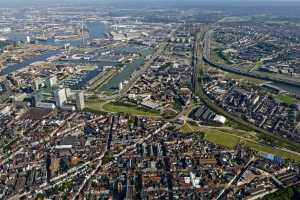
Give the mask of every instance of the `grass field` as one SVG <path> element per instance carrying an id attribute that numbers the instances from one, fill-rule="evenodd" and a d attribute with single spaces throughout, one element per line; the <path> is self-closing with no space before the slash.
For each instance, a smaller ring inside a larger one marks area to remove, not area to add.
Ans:
<path id="1" fill-rule="evenodd" d="M 261 139 L 259 140 L 264 142 L 264 143 L 274 147 L 278 147 L 285 148 L 291 150 L 295 152 L 299 152 L 300 146 L 299 144 L 295 142 L 274 134 L 263 129 L 259 128 L 252 124 L 242 119 L 241 118 L 226 112 L 220 107 L 214 104 L 209 98 L 203 91 L 204 90 L 199 90 L 197 95 L 199 95 L 204 103 L 212 110 L 217 113 L 221 114 L 227 118 L 229 120 L 248 128 L 249 129 L 254 131 L 257 132 L 257 136 Z M 200 80 L 200 84 L 202 85 L 202 83 Z"/>
<path id="2" fill-rule="evenodd" d="M 228 58 L 224 56 L 223 55 L 220 49 L 213 49 L 211 52 L 211 54 L 212 60 L 216 62 L 216 63 L 223 64 L 228 64 L 228 65 L 232 64 Z"/>
<path id="3" fill-rule="evenodd" d="M 86 100 L 86 107 L 90 109 L 98 110 L 102 109 L 103 104 L 107 102 L 105 101 L 100 99 L 96 97 L 96 98 Z"/>
<path id="4" fill-rule="evenodd" d="M 189 123 L 185 123 L 180 130 L 180 132 L 185 133 L 190 133 L 194 132 L 201 131 L 200 127 L 196 126 L 193 125 Z"/>
<path id="5" fill-rule="evenodd" d="M 251 77 L 244 76 L 228 72 L 222 71 L 210 66 L 211 65 L 204 64 L 203 67 L 203 71 L 205 72 L 212 73 L 219 72 L 219 73 L 223 72 L 225 78 L 240 81 L 246 83 L 250 83 L 256 85 L 260 85 L 267 82 L 267 81 L 262 80 Z"/>
<path id="6" fill-rule="evenodd" d="M 188 117 L 191 112 L 196 108 L 200 106 L 202 104 L 197 104 L 193 103 L 187 106 L 183 109 L 183 115 L 187 117 Z"/>
<path id="7" fill-rule="evenodd" d="M 247 82 L 259 85 L 268 82 L 260 79 L 258 79 L 254 78 L 245 76 L 243 76 L 236 74 L 228 72 L 224 72 L 226 78 L 227 78 L 240 81 L 245 82 Z"/>
<path id="8" fill-rule="evenodd" d="M 250 72 L 253 71 L 257 70 L 259 68 L 263 65 L 263 61 L 258 61 L 256 62 L 252 65 L 250 71 L 249 69 Z"/>
<path id="9" fill-rule="evenodd" d="M 268 146 L 253 142 L 249 141 L 245 141 L 244 145 L 249 147 L 250 148 L 260 152 L 265 152 L 276 155 L 283 157 L 283 158 L 298 161 L 300 161 L 300 156 L 299 154 L 295 154 L 287 151 L 275 148 Z"/>
<path id="10" fill-rule="evenodd" d="M 217 144 L 225 146 L 232 149 L 238 144 L 240 143 L 240 138 L 232 135 L 227 134 L 223 132 L 216 130 L 209 130 L 205 131 L 205 139 L 215 144 Z"/>
<path id="11" fill-rule="evenodd" d="M 300 101 L 295 98 L 285 94 L 278 94 L 280 95 L 275 95 L 274 97 L 275 99 L 288 104 L 290 105 L 292 104 L 299 103 Z"/>
<path id="12" fill-rule="evenodd" d="M 95 99 L 87 101 L 86 106 L 87 110 L 93 112 L 105 112 L 120 113 L 124 113 L 135 116 L 142 116 L 158 118 L 160 117 L 160 113 L 161 112 L 152 110 L 139 107 L 135 105 L 128 104 L 120 102 L 108 102 L 97 99 Z"/>
<path id="13" fill-rule="evenodd" d="M 238 62 L 234 62 L 231 58 L 231 57 L 223 53 L 222 50 L 224 46 L 222 44 L 220 47 L 219 43 L 217 46 L 212 49 L 211 54 L 212 60 L 217 63 L 237 67 L 235 68 L 239 68 L 244 71 L 248 71 L 251 72 L 256 70 L 263 65 L 263 61 L 255 61 L 257 62 L 239 60 Z"/>
<path id="14" fill-rule="evenodd" d="M 293 160 L 300 161 L 300 154 L 295 153 L 274 147 L 265 145 L 258 142 L 259 138 L 252 132 L 248 132 L 240 130 L 233 129 L 229 129 L 225 127 L 215 128 L 202 127 L 190 124 L 191 123 L 186 123 L 181 130 L 182 133 L 186 133 L 199 132 L 202 134 L 204 133 L 204 137 L 206 140 L 215 144 L 221 145 L 226 147 L 232 149 L 238 144 L 242 144 L 256 151 L 260 152 L 264 152 L 280 156 L 284 158 Z"/>
<path id="15" fill-rule="evenodd" d="M 113 102 L 113 103 L 104 104 L 103 107 L 104 110 L 109 112 L 120 113 L 124 113 L 132 115 L 143 116 L 156 117 L 160 117 L 160 115 L 159 111 L 154 111 L 149 109 L 141 108 L 137 106 L 129 104 L 121 103 L 117 102 Z"/>

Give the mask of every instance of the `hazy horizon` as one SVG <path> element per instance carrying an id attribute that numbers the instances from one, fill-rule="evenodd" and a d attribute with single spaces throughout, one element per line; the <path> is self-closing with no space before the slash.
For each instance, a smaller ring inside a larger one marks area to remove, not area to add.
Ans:
<path id="1" fill-rule="evenodd" d="M 188 4 L 211 4 L 220 3 L 224 5 L 232 5 L 232 3 L 241 3 L 241 5 L 250 4 L 262 4 L 266 3 L 270 4 L 271 3 L 280 4 L 285 3 L 283 4 L 296 3 L 300 3 L 300 0 L 246 0 L 186 0 L 178 2 L 178 0 L 108 0 L 110 1 L 104 0 L 0 0 L 0 2 L 3 6 L 15 4 L 22 5 L 39 4 L 43 3 L 48 4 L 63 4 L 67 3 L 67 4 L 71 3 L 82 4 L 89 4 L 93 3 L 100 4 L 106 4 L 123 3 L 121 4 L 133 3 L 137 4 L 141 3 L 145 4 L 150 3 L 148 4 L 159 3 L 169 3 L 181 5 Z"/>

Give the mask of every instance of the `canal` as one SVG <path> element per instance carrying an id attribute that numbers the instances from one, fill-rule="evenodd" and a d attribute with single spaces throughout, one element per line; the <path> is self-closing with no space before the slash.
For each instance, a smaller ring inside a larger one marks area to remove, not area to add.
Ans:
<path id="1" fill-rule="evenodd" d="M 290 94 L 299 95 L 300 97 L 300 87 L 290 85 L 282 83 L 274 83 L 273 81 L 272 85 L 276 86 L 290 93 Z"/>
<path id="2" fill-rule="evenodd" d="M 146 56 L 151 54 L 153 51 L 153 50 L 145 48 L 143 49 L 139 49 L 141 53 L 141 57 L 137 59 L 133 62 L 124 66 L 123 67 L 120 72 L 109 81 L 100 88 L 100 91 L 112 93 L 118 92 L 120 83 L 126 81 L 130 80 L 131 77 L 134 72 L 136 71 L 144 64 Z M 138 49 L 132 49 L 128 47 L 125 47 L 124 51 L 129 51 L 131 52 Z"/>

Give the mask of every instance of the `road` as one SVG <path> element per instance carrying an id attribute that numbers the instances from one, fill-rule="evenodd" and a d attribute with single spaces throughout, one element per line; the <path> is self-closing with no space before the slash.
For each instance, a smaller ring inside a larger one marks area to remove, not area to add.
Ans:
<path id="1" fill-rule="evenodd" d="M 200 45 L 201 40 L 200 42 L 199 34 L 197 34 L 197 35 L 194 42 L 194 49 L 192 61 L 193 71 L 192 82 L 193 90 L 194 94 L 197 94 L 197 92 L 199 89 L 199 83 L 198 79 L 199 73 L 199 64 L 201 64 L 202 60 L 201 58 L 200 60 L 198 59 L 202 57 L 202 55 L 200 51 L 199 53 Z"/>
<path id="2" fill-rule="evenodd" d="M 143 143 L 153 137 L 159 133 L 163 130 L 170 126 L 170 123 L 167 123 L 162 126 L 162 127 L 158 129 L 154 132 L 145 137 L 140 139 L 132 145 L 128 146 L 122 151 L 117 154 L 113 155 L 114 160 L 115 159 L 123 155 L 129 151 L 135 149 L 137 144 L 139 144 Z M 79 188 L 79 189 L 72 199 L 73 200 L 79 199 L 80 193 L 81 195 L 83 191 L 89 181 L 100 169 L 102 167 L 105 169 L 108 169 L 113 163 L 113 161 L 106 164 L 107 165 L 102 166 L 102 160 L 103 156 L 99 161 L 95 169 L 88 175 L 87 175 L 85 179 Z M 104 157 L 104 154 L 103 155 Z"/>
<path id="3" fill-rule="evenodd" d="M 144 65 L 144 67 L 137 72 L 134 77 L 132 77 L 129 81 L 123 88 L 119 93 L 119 96 L 123 96 L 136 84 L 140 77 L 140 76 L 144 74 L 154 61 L 157 57 L 159 57 L 165 48 L 167 44 L 168 43 L 165 43 L 161 44 L 156 52 L 152 55 L 151 59 L 147 61 Z"/>
<path id="4" fill-rule="evenodd" d="M 46 190 L 52 188 L 57 185 L 59 185 L 73 177 L 74 177 L 79 174 L 84 172 L 91 163 L 101 160 L 103 158 L 105 151 L 99 156 L 92 161 L 88 161 L 70 169 L 64 173 L 52 178 L 51 177 L 50 183 L 45 183 L 39 186 L 39 190 Z M 56 129 L 51 133 L 50 132 L 50 136 L 40 140 L 37 142 L 40 144 L 48 142 L 55 137 L 59 137 L 63 135 L 66 135 L 70 133 L 74 133 L 74 130 L 83 126 L 84 126 L 85 123 L 77 124 L 77 125 L 60 132 L 59 131 L 61 128 L 65 126 L 68 120 L 70 120 L 75 117 L 76 113 L 74 113 L 68 117 L 63 124 Z M 25 192 L 22 194 L 15 195 L 19 198 L 20 197 L 25 197 L 29 195 L 30 195 L 31 191 L 29 192 Z M 102 118 L 103 117 L 97 117 L 95 118 L 88 121 L 89 122 L 94 122 Z"/>
<path id="5" fill-rule="evenodd" d="M 158 48 L 148 61 L 146 61 L 141 69 L 135 73 L 135 74 L 128 82 L 119 93 L 111 96 L 96 94 L 89 92 L 88 92 L 84 95 L 88 97 L 97 95 L 96 96 L 104 100 L 114 100 L 126 95 L 129 90 L 137 83 L 141 76 L 142 75 L 143 75 L 152 64 L 156 58 L 158 58 L 163 52 L 168 43 L 169 42 L 164 42 L 160 44 Z M 177 29 L 176 27 L 167 37 L 167 39 L 171 38 L 175 33 Z"/>
<path id="6" fill-rule="evenodd" d="M 255 131 L 258 133 L 265 135 L 263 137 L 267 136 L 269 138 L 273 140 L 279 141 L 284 146 L 286 146 L 293 147 L 292 151 L 296 151 L 296 149 L 299 149 L 300 145 L 297 143 L 289 140 L 280 136 L 274 134 L 264 129 L 258 127 L 253 124 L 238 117 L 232 114 L 227 112 L 222 108 L 215 104 L 206 94 L 203 87 L 203 82 L 202 78 L 198 80 L 199 84 L 199 89 L 196 94 L 200 97 L 203 102 L 212 110 L 217 113 L 222 115 L 229 119 Z M 203 54 L 207 56 L 209 56 L 208 49 L 210 45 L 208 41 L 206 40 L 210 40 L 211 31 L 207 31 L 204 37 L 203 46 Z M 201 77 L 203 72 L 200 69 L 198 77 Z M 205 62 L 205 56 L 201 55 L 201 54 L 197 56 L 202 56 L 202 57 Z M 201 59 L 197 59 L 198 62 Z M 199 63 L 199 64 L 201 67 L 201 63 Z"/>
<path id="7" fill-rule="evenodd" d="M 128 82 L 119 93 L 111 96 L 105 96 L 98 94 L 96 94 L 97 98 L 98 97 L 104 100 L 113 100 L 121 97 L 127 94 L 128 91 L 137 83 L 141 76 L 142 75 L 143 75 L 152 64 L 156 58 L 158 58 L 162 53 L 167 45 L 167 42 L 163 42 L 165 43 L 160 44 L 157 50 L 156 51 L 146 63 L 144 63 L 143 67 L 138 71 L 135 74 Z M 96 95 L 93 93 L 89 92 L 84 96 L 94 96 Z M 174 31 L 168 36 L 170 37 L 176 32 Z"/>
<path id="8" fill-rule="evenodd" d="M 149 60 L 145 63 L 143 68 L 138 71 L 134 77 L 129 80 L 129 81 L 123 88 L 119 93 L 119 96 L 123 96 L 127 94 L 127 93 L 137 82 L 142 74 L 144 74 L 150 66 L 151 66 L 155 59 L 159 57 L 163 52 L 168 43 L 169 42 L 163 42 L 163 43 L 159 45 L 158 49 L 156 51 Z M 168 36 L 167 39 L 171 38 L 175 33 L 177 29 L 176 27 Z"/>
<path id="9" fill-rule="evenodd" d="M 228 72 L 233 73 L 240 75 L 259 79 L 267 81 L 271 81 L 273 82 L 287 84 L 287 85 L 300 87 L 300 82 L 291 80 L 290 79 L 286 79 L 270 76 L 272 75 L 266 75 L 262 73 L 249 71 L 244 71 L 237 67 L 224 65 L 225 64 L 220 64 L 216 63 L 210 59 L 211 45 L 211 36 L 213 32 L 213 30 L 209 30 L 205 35 L 204 40 L 204 54 L 202 57 L 203 61 L 208 64 L 212 66 Z"/>
<path id="10" fill-rule="evenodd" d="M 210 59 L 211 55 L 211 37 L 213 32 L 212 28 L 211 30 L 209 30 L 205 33 L 204 37 L 203 46 L 204 57 L 208 59 Z"/>
<path id="11" fill-rule="evenodd" d="M 242 169 L 234 178 L 230 181 L 220 193 L 216 199 L 217 200 L 222 199 L 226 199 L 226 195 L 228 191 L 231 187 L 232 185 L 237 183 L 239 179 L 240 179 L 250 166 L 255 160 L 255 159 L 253 156 Z"/>

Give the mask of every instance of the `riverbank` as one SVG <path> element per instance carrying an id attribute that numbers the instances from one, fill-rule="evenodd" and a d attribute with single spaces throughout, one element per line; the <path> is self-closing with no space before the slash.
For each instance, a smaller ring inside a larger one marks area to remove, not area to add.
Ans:
<path id="1" fill-rule="evenodd" d="M 47 51 L 31 58 L 24 60 L 23 62 L 12 65 L 10 65 L 2 69 L 1 68 L 0 76 L 4 76 L 9 74 L 12 73 L 22 70 L 27 67 L 36 62 L 41 61 L 47 61 L 47 59 L 51 57 L 59 54 L 60 52 L 61 54 L 61 50 L 51 50 Z"/>

